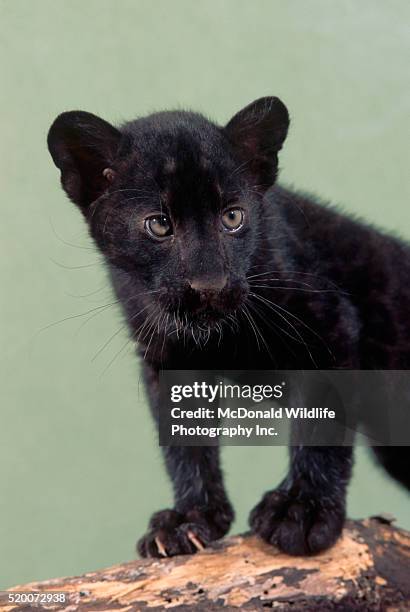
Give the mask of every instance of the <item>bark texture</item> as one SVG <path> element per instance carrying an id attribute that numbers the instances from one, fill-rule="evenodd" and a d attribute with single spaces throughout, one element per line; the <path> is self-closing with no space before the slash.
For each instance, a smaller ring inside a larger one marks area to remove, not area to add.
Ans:
<path id="1" fill-rule="evenodd" d="M 375 517 L 362 521 L 349 521 L 340 540 L 332 549 L 314 557 L 291 557 L 279 552 L 252 535 L 232 536 L 193 556 L 180 556 L 167 559 L 137 560 L 76 577 L 54 579 L 15 587 L 9 591 L 64 591 L 67 595 L 67 603 L 49 604 L 38 609 L 63 610 L 67 612 L 108 611 L 134 612 L 147 610 L 151 612 L 167 610 L 178 612 L 196 610 L 202 612 L 247 610 L 258 611 L 271 608 L 278 611 L 313 611 L 342 610 L 347 612 L 360 611 L 410 611 L 410 533 L 392 526 L 388 517 Z M 34 604 L 9 604 L 6 596 L 2 596 L 0 612 L 36 610 Z"/>

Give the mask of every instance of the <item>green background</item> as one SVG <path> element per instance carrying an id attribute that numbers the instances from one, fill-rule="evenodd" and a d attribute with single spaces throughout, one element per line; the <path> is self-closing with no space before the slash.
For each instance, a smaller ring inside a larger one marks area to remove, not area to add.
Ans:
<path id="1" fill-rule="evenodd" d="M 99 257 L 89 241 L 81 216 L 60 190 L 58 176 L 45 145 L 48 126 L 59 112 L 80 107 L 115 122 L 167 107 L 197 108 L 221 123 L 256 97 L 274 93 L 287 103 L 292 116 L 291 133 L 281 159 L 283 181 L 314 192 L 409 238 L 410 220 L 406 149 L 408 34 L 409 3 L 405 0 L 307 0 L 172 0 L 2 0 L 1 5 L 1 165 L 1 303 L 0 586 L 90 570 L 134 558 L 134 542 L 144 530 L 151 512 L 171 504 L 171 496 L 140 381 L 138 365 L 129 346 L 124 328 L 98 356 L 98 349 L 123 325 L 117 306 L 91 311 L 113 300 Z M 227 484 L 238 515 L 233 531 L 244 530 L 248 512 L 265 490 L 278 482 L 286 469 L 285 448 L 224 448 L 223 452 Z M 409 496 L 373 465 L 364 449 L 360 449 L 349 497 L 349 514 L 354 517 L 390 511 L 403 526 L 410 527 Z"/>

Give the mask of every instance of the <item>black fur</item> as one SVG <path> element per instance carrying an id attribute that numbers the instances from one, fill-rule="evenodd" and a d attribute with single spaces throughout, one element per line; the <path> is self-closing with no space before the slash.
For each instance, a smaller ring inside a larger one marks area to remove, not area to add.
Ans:
<path id="1" fill-rule="evenodd" d="M 162 112 L 128 123 L 117 129 L 89 113 L 77 111 L 60 114 L 49 131 L 48 144 L 68 196 L 82 209 L 92 236 L 106 258 L 115 291 L 119 297 L 143 362 L 154 418 L 158 417 L 158 371 L 164 369 L 408 369 L 410 365 L 410 248 L 405 244 L 308 197 L 274 186 L 277 173 L 277 156 L 286 136 L 289 121 L 287 110 L 277 98 L 263 98 L 246 107 L 222 129 L 199 114 L 188 112 Z M 277 490 L 266 494 L 250 515 L 251 527 L 267 541 L 292 554 L 314 553 L 331 546 L 341 532 L 345 515 L 345 498 L 352 465 L 352 448 L 297 447 L 291 450 L 289 473 Z M 225 492 L 216 448 L 164 448 L 165 463 L 174 487 L 175 508 L 155 514 L 138 547 L 142 556 L 193 552 L 227 532 L 234 514 Z M 378 448 L 377 454 L 388 471 L 404 485 L 410 487 L 410 471 L 404 467 L 408 449 Z M 160 212 L 168 214 L 173 232 L 160 240 L 150 234 L 144 220 Z M 240 207 L 244 216 L 243 227 L 232 234 L 222 226 L 221 215 L 226 208 Z"/>

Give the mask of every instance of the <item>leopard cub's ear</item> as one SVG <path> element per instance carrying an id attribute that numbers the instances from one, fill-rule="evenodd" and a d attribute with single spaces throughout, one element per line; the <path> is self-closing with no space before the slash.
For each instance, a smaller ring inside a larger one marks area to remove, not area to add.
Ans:
<path id="1" fill-rule="evenodd" d="M 228 123 L 224 129 L 227 136 L 239 158 L 243 159 L 247 167 L 256 177 L 262 187 L 267 188 L 274 182 L 277 172 L 277 155 L 287 135 L 290 120 L 286 106 L 276 97 L 263 97 L 253 102 L 237 113 Z"/>
<path id="2" fill-rule="evenodd" d="M 69 198 L 85 212 L 86 208 L 103 193 L 109 183 L 114 179 L 115 175 L 110 167 L 115 159 L 121 137 L 121 133 L 109 123 L 90 113 L 82 111 L 71 111 L 60 114 L 53 123 L 49 131 L 47 140 L 49 150 L 55 164 L 61 170 L 61 183 Z"/>

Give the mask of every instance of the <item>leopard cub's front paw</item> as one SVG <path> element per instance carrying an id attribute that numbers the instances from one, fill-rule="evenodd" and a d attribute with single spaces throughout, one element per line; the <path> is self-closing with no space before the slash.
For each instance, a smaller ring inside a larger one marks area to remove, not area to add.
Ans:
<path id="1" fill-rule="evenodd" d="M 151 518 L 148 531 L 137 543 L 137 550 L 141 557 L 163 557 L 195 553 L 205 548 L 210 542 L 223 536 L 228 530 L 233 515 L 231 511 L 202 512 L 196 509 L 183 513 L 170 509 L 155 513 Z"/>
<path id="2" fill-rule="evenodd" d="M 336 541 L 341 533 L 345 518 L 344 499 L 319 497 L 301 490 L 295 490 L 287 491 L 278 489 L 265 494 L 261 501 L 251 512 L 249 521 L 252 530 L 267 542 L 276 546 L 285 553 L 293 555 L 305 555 L 318 553 L 332 546 Z"/>

